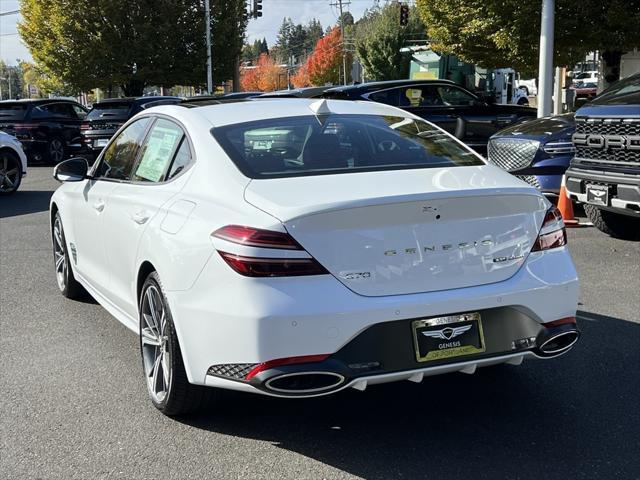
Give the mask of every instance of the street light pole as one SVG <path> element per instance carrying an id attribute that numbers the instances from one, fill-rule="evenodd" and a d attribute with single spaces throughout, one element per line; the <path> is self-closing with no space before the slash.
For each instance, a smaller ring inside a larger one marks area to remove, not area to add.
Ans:
<path id="1" fill-rule="evenodd" d="M 554 33 L 555 0 L 543 0 L 541 16 L 541 27 L 539 57 L 539 79 L 537 105 L 537 116 L 540 117 L 551 115 L 552 98 L 553 70 Z"/>
<path id="2" fill-rule="evenodd" d="M 207 60 L 207 93 L 211 94 L 213 90 L 212 65 L 211 37 L 210 12 L 210 0 L 205 0 L 205 18 L 206 38 Z"/>

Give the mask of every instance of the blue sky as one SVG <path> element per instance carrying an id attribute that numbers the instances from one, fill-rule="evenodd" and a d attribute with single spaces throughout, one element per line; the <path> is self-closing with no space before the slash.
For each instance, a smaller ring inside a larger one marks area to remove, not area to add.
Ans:
<path id="1" fill-rule="evenodd" d="M 313 18 L 317 18 L 325 28 L 336 23 L 338 16 L 337 8 L 330 5 L 331 0 L 263 0 L 263 17 L 250 21 L 247 32 L 249 41 L 266 38 L 269 46 L 274 45 L 278 29 L 284 17 L 290 17 L 296 23 L 306 23 Z M 17 34 L 16 25 L 19 19 L 19 15 L 8 15 L 0 17 L 0 57 L 6 62 L 13 65 L 17 59 L 31 60 L 31 56 Z M 353 15 L 355 19 L 360 18 L 365 10 L 373 6 L 375 0 L 351 0 L 351 4 L 347 8 Z M 0 13 L 19 9 L 19 0 L 0 0 Z"/>

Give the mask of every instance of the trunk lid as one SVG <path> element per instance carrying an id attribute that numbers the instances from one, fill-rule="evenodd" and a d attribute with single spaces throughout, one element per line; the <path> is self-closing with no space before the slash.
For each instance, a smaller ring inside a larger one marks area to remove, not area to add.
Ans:
<path id="1" fill-rule="evenodd" d="M 549 203 L 532 188 L 499 169 L 488 165 L 482 166 L 361 173 L 300 177 L 251 181 L 244 195 L 248 202 L 281 220 L 291 235 L 336 278 L 356 293 L 367 296 L 398 295 L 460 288 L 503 281 L 514 275 L 524 262 L 536 239 Z"/>

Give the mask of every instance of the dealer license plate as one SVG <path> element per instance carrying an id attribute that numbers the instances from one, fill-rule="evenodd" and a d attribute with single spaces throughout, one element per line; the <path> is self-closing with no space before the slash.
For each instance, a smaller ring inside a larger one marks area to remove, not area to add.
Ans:
<path id="1" fill-rule="evenodd" d="M 485 352 L 485 347 L 481 319 L 478 312 L 412 321 L 412 326 L 416 358 L 418 362 L 422 362 L 438 360 Z"/>
<path id="2" fill-rule="evenodd" d="M 597 185 L 587 185 L 586 188 L 587 199 L 587 203 L 596 205 L 607 206 L 608 204 L 608 198 L 609 190 L 607 186 Z"/>

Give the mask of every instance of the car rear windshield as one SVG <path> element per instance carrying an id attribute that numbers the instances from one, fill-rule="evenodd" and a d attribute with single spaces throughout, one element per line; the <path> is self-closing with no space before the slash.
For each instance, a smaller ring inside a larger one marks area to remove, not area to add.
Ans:
<path id="1" fill-rule="evenodd" d="M 256 121 L 213 128 L 212 134 L 239 169 L 249 178 L 268 178 L 366 171 L 484 165 L 483 161 L 437 128 L 425 122 L 400 116 L 346 115 L 331 115 L 287 117 Z"/>
<path id="2" fill-rule="evenodd" d="M 95 120 L 102 119 L 100 120 L 115 119 L 128 119 L 130 110 L 132 106 L 132 104 L 128 102 L 110 102 L 106 103 L 95 103 L 86 118 L 89 120 Z"/>
<path id="3" fill-rule="evenodd" d="M 20 120 L 24 119 L 28 108 L 28 105 L 24 103 L 20 103 L 16 102 L 12 103 L 4 102 L 0 102 L 0 122 L 4 120 Z"/>

